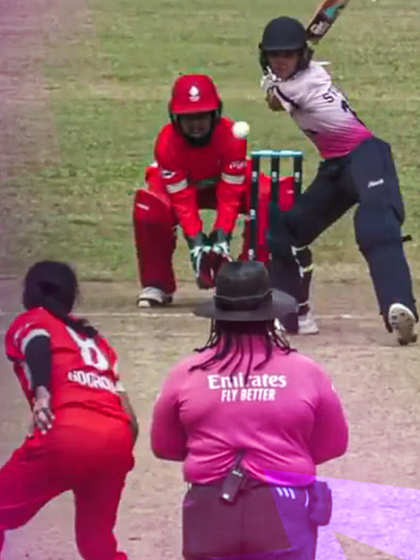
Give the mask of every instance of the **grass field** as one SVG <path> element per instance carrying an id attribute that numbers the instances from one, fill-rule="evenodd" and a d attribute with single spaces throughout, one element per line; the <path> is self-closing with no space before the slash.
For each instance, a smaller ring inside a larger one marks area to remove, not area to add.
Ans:
<path id="1" fill-rule="evenodd" d="M 164 377 L 177 359 L 203 344 L 208 336 L 208 321 L 192 316 L 192 306 L 209 295 L 194 286 L 183 242 L 178 243 L 177 266 L 181 285 L 173 306 L 162 310 L 136 310 L 134 306 L 136 270 L 131 227 L 131 209 L 134 190 L 142 183 L 143 167 L 152 160 L 153 139 L 167 118 L 166 107 L 171 84 L 179 72 L 209 72 L 219 85 L 227 114 L 251 123 L 250 148 L 273 147 L 304 149 L 306 185 L 319 161 L 315 150 L 286 116 L 267 112 L 260 89 L 256 47 L 265 24 L 271 17 L 286 13 L 307 21 L 319 0 L 240 2 L 166 0 L 150 3 L 127 0 L 55 0 L 0 0 L 0 96 L 6 93 L 6 103 L 0 103 L 0 332 L 3 336 L 20 305 L 20 286 L 14 277 L 36 258 L 58 258 L 73 262 L 83 280 L 103 280 L 107 282 L 83 282 L 79 311 L 104 333 L 119 352 L 122 378 L 141 422 L 140 438 L 135 450 L 136 466 L 129 476 L 119 514 L 117 533 L 121 546 L 133 560 L 172 560 L 181 555 L 181 527 L 180 504 L 184 490 L 179 464 L 155 459 L 149 445 L 149 429 L 153 404 Z M 368 274 L 354 243 L 350 214 L 316 242 L 315 259 L 322 269 L 314 284 L 313 304 L 320 327 L 320 335 L 291 337 L 294 346 L 326 368 L 343 402 L 350 428 L 350 447 L 344 457 L 319 467 L 320 476 L 393 487 L 396 492 L 420 488 L 418 461 L 418 435 L 420 431 L 418 345 L 400 348 L 393 336 L 383 330 Z M 360 115 L 377 134 L 392 143 L 407 207 L 407 230 L 415 239 L 406 248 L 416 276 L 417 294 L 420 289 L 420 198 L 417 194 L 420 80 L 417 68 L 420 53 L 418 0 L 353 0 L 317 51 L 317 58 L 332 60 L 331 70 Z M 340 543 L 346 560 L 417 560 L 420 556 L 415 530 L 418 490 L 413 500 L 400 512 L 392 492 L 385 508 L 369 499 L 365 511 L 345 508 L 361 525 L 378 529 L 371 541 L 333 524 L 323 529 Z M 50 503 L 24 527 L 6 534 L 7 560 L 76 560 L 72 496 L 67 494 Z M 20 443 L 27 429 L 28 409 L 5 357 L 0 352 L 0 466 Z M 401 512 L 403 532 L 387 520 Z M 332 560 L 329 548 L 317 560 Z M 4 48 L 3 39 L 8 32 L 10 52 Z M 48 10 L 47 17 L 41 16 L 40 9 Z M 359 491 L 353 499 L 361 504 Z M 41 30 L 44 46 L 39 49 Z M 402 543 L 408 552 L 399 552 Z"/>
<path id="2" fill-rule="evenodd" d="M 66 258 L 74 263 L 84 279 L 132 279 L 136 276 L 131 225 L 132 192 L 142 183 L 143 168 L 152 158 L 153 141 L 159 128 L 167 119 L 166 107 L 171 84 L 179 72 L 202 72 L 211 74 L 217 83 L 224 101 L 225 114 L 248 121 L 251 126 L 249 149 L 266 147 L 303 149 L 305 153 L 305 184 L 312 178 L 318 159 L 315 150 L 286 115 L 276 115 L 267 111 L 259 85 L 260 70 L 257 61 L 257 45 L 264 25 L 272 17 L 286 13 L 306 21 L 316 6 L 315 0 L 302 0 L 291 7 L 288 1 L 242 2 L 161 0 L 145 6 L 133 0 L 89 0 L 85 25 L 54 38 L 46 34 L 47 47 L 43 67 L 59 150 L 57 161 L 47 166 L 30 161 L 2 186 L 5 191 L 18 193 L 22 203 L 21 232 L 15 242 L 13 272 L 37 257 Z M 393 146 L 407 207 L 407 229 L 415 239 L 407 248 L 410 260 L 415 263 L 420 255 L 420 198 L 417 193 L 419 131 L 417 125 L 420 79 L 416 69 L 420 50 L 418 39 L 419 18 L 417 0 L 353 0 L 316 52 L 316 58 L 332 60 L 331 71 L 364 121 Z M 351 219 L 350 215 L 315 243 L 317 263 L 356 262 L 361 260 L 354 243 Z M 178 262 L 185 261 L 185 250 L 181 249 Z"/>

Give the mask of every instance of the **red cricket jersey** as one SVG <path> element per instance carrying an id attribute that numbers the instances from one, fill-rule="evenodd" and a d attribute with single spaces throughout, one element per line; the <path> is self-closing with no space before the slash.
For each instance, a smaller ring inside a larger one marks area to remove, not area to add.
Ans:
<path id="1" fill-rule="evenodd" d="M 25 360 L 25 349 L 30 340 L 38 335 L 44 335 L 50 337 L 51 351 L 51 378 L 50 383 L 51 407 L 54 412 L 61 408 L 71 406 L 79 406 L 97 411 L 109 416 L 116 417 L 129 422 L 129 417 L 122 407 L 117 391 L 118 375 L 116 371 L 117 354 L 103 336 L 97 335 L 93 338 L 89 338 L 75 331 L 41 306 L 19 314 L 11 324 L 6 334 L 5 341 L 6 353 L 9 359 L 13 361 L 14 369 L 26 397 L 32 408 L 34 393 L 31 384 L 31 376 Z"/>
<path id="2" fill-rule="evenodd" d="M 155 157 L 163 183 L 170 197 L 180 224 L 186 235 L 195 236 L 202 228 L 196 196 L 197 190 L 214 189 L 217 200 L 217 213 L 214 229 L 219 228 L 229 234 L 233 229 L 246 188 L 246 140 L 235 137 L 232 131 L 233 121 L 226 117 L 221 117 L 216 124 L 209 143 L 203 146 L 195 146 L 189 143 L 172 123 L 166 124 L 160 131 L 155 144 Z"/>

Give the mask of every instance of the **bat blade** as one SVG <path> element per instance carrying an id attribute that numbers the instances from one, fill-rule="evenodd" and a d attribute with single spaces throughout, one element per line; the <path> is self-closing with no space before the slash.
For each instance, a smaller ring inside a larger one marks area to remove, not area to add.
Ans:
<path id="1" fill-rule="evenodd" d="M 323 38 L 349 1 L 350 0 L 323 0 L 319 5 L 311 19 L 306 29 L 307 36 L 307 40 L 316 43 Z"/>

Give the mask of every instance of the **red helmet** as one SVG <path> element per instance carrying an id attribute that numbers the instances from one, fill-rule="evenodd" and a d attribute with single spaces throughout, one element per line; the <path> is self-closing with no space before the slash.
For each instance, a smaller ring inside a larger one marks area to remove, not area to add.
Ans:
<path id="1" fill-rule="evenodd" d="M 171 116 L 173 115 L 215 111 L 218 117 L 220 116 L 222 103 L 215 85 L 209 76 L 202 74 L 187 74 L 179 77 L 173 85 L 171 98 L 169 104 L 169 112 Z"/>

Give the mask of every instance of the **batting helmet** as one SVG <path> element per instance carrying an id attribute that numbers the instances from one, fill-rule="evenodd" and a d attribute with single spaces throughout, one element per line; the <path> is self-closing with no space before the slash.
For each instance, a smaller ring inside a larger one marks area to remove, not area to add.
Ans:
<path id="1" fill-rule="evenodd" d="M 306 32 L 304 26 L 296 19 L 285 16 L 281 16 L 270 21 L 264 29 L 261 43 L 259 44 L 259 48 L 265 51 L 286 50 L 298 50 L 304 48 L 306 45 Z"/>
<path id="2" fill-rule="evenodd" d="M 264 29 L 262 39 L 258 46 L 260 54 L 259 58 L 263 71 L 267 72 L 268 62 L 266 53 L 277 51 L 302 51 L 297 70 L 301 70 L 307 67 L 310 61 L 313 51 L 307 46 L 306 37 L 306 31 L 303 25 L 296 19 L 285 16 L 272 19 Z"/>

